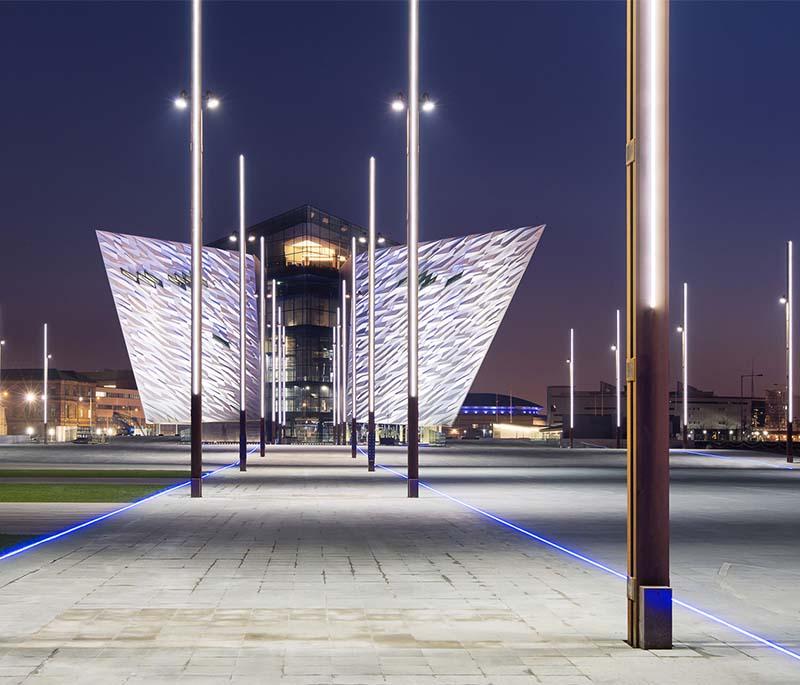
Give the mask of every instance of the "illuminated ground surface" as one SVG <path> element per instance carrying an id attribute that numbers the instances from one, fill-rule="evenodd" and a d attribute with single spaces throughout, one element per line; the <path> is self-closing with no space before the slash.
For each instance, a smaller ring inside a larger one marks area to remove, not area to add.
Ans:
<path id="1" fill-rule="evenodd" d="M 624 646 L 624 582 L 497 524 L 452 501 L 425 490 L 418 502 L 405 499 L 405 482 L 388 472 L 366 473 L 363 456 L 354 463 L 345 451 L 283 451 L 265 461 L 253 456 L 248 474 L 229 469 L 205 481 L 205 499 L 191 501 L 185 488 L 0 564 L 0 682 L 53 683 L 255 682 L 392 684 L 643 683 L 799 683 L 800 662 L 678 607 L 675 612 L 677 649 L 664 653 L 641 652 Z M 782 469 L 778 457 L 673 456 L 673 584 L 678 597 L 796 650 L 800 641 L 800 600 L 796 591 L 800 561 L 796 532 L 799 472 Z M 610 450 L 529 450 L 478 446 L 423 452 L 423 477 L 439 489 L 624 571 L 624 457 Z M 183 447 L 0 448 L 0 464 L 75 463 L 173 467 L 188 457 Z M 207 466 L 229 463 L 233 453 L 209 453 Z M 402 465 L 402 452 L 381 452 L 381 463 Z"/>

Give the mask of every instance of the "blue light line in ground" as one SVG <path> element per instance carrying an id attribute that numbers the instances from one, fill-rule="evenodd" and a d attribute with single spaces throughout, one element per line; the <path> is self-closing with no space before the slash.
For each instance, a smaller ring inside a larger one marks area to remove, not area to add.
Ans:
<path id="1" fill-rule="evenodd" d="M 760 465 L 783 470 L 796 470 L 796 467 L 786 464 L 775 464 L 767 462 L 763 462 L 754 457 L 727 455 L 716 454 L 695 450 L 690 450 L 679 450 L 678 453 L 689 454 L 724 460 L 744 460 L 751 461 Z"/>
<path id="2" fill-rule="evenodd" d="M 553 541 L 523 528 L 509 521 L 452 496 L 425 483 L 420 480 L 419 486 L 445 498 L 483 516 L 565 554 L 588 564 L 620 579 L 627 580 L 627 575 Z M 686 602 L 673 597 L 674 604 L 757 642 L 764 646 L 775 650 L 800 662 L 800 654 L 778 643 L 758 635 L 746 629 L 725 620 Z M 377 464 L 379 468 L 407 480 L 406 474 L 383 465 Z"/>
<path id="3" fill-rule="evenodd" d="M 152 500 L 189 485 L 192 480 L 187 480 L 159 491 L 114 510 L 75 525 L 63 530 L 10 550 L 0 554 L 0 561 L 17 556 L 22 553 L 71 534 L 129 510 Z M 215 474 L 238 465 L 237 461 L 205 473 L 200 478 L 205 479 Z M 250 454 L 254 449 L 248 450 Z"/>

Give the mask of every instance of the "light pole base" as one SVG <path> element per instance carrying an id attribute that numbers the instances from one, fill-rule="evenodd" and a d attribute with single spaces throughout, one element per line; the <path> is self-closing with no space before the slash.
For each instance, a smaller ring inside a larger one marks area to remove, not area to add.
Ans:
<path id="1" fill-rule="evenodd" d="M 266 425 L 265 418 L 261 416 L 260 421 L 260 456 L 263 457 L 265 456 L 266 434 Z"/>
<path id="2" fill-rule="evenodd" d="M 407 482 L 408 482 L 408 498 L 418 498 L 419 494 L 419 483 L 418 479 L 413 479 L 409 478 Z"/>
<path id="3" fill-rule="evenodd" d="M 355 419 L 353 418 L 351 422 L 351 455 L 354 460 L 357 456 L 357 424 Z"/>
<path id="4" fill-rule="evenodd" d="M 240 430 L 239 441 L 239 461 L 240 471 L 247 471 L 247 436 L 246 413 L 243 409 L 241 412 L 240 410 L 239 425 Z"/>
<path id="5" fill-rule="evenodd" d="M 202 498 L 202 478 L 191 478 L 191 498 Z"/>
<path id="6" fill-rule="evenodd" d="M 367 444 L 368 466 L 368 471 L 373 472 L 375 471 L 375 444 L 376 440 L 375 419 L 374 412 L 370 411 L 368 415 L 368 433 Z"/>
<path id="7" fill-rule="evenodd" d="M 638 644 L 634 644 L 633 647 L 649 650 L 656 649 L 672 649 L 672 587 L 664 586 L 639 586 L 639 605 Z"/>

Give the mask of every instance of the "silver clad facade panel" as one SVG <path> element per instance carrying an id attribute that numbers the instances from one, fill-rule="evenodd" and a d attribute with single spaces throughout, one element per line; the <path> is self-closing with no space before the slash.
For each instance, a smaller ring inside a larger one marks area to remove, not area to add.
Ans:
<path id="1" fill-rule="evenodd" d="M 419 334 L 419 425 L 453 424 L 544 230 L 544 226 L 506 230 L 423 243 L 419 247 Z M 376 345 L 375 410 L 377 423 L 405 424 L 407 420 L 407 367 L 406 246 L 376 250 Z M 362 252 L 356 258 L 357 292 L 357 421 L 367 421 L 367 254 Z"/>
<path id="2" fill-rule="evenodd" d="M 190 244 L 98 231 L 97 236 L 132 367 L 134 372 L 147 421 L 153 423 L 188 423 L 190 419 L 191 338 L 190 331 L 191 287 Z M 238 265 L 238 253 L 204 247 L 203 256 L 204 289 L 203 294 L 203 416 L 204 421 L 237 421 L 239 416 Z M 247 411 L 256 417 L 258 410 L 258 362 L 256 293 L 254 259 L 248 254 L 246 274 L 247 340 Z"/>

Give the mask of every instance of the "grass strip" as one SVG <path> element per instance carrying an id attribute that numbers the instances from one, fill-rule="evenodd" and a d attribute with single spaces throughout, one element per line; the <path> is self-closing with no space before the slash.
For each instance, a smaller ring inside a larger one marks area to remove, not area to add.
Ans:
<path id="1" fill-rule="evenodd" d="M 136 500 L 163 489 L 163 485 L 91 483 L 60 484 L 48 483 L 16 483 L 2 482 L 0 486 L 0 503 L 41 502 L 63 502 L 106 503 L 129 502 Z"/>

